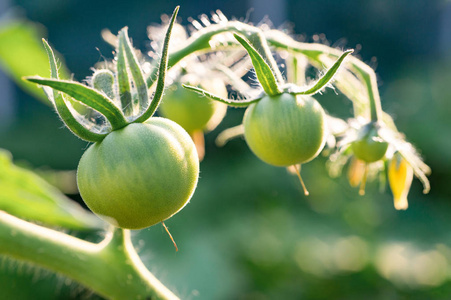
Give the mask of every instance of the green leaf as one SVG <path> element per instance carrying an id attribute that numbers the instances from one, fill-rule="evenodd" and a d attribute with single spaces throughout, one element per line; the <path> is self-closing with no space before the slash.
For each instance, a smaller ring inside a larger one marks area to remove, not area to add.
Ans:
<path id="1" fill-rule="evenodd" d="M 69 129 L 77 136 L 84 140 L 94 142 L 101 141 L 107 134 L 101 134 L 95 133 L 89 130 L 77 121 L 71 112 L 66 103 L 62 94 L 56 90 L 53 90 L 53 99 L 55 107 L 60 117 Z M 55 79 L 59 78 L 57 65 L 55 57 L 53 52 L 51 48 L 46 41 L 42 39 L 46 52 L 47 50 L 48 57 L 50 64 L 51 74 L 51 78 Z"/>
<path id="2" fill-rule="evenodd" d="M 103 94 L 94 89 L 77 82 L 54 79 L 48 79 L 37 77 L 25 77 L 26 80 L 42 85 L 47 86 L 67 94 L 75 100 L 80 102 L 92 108 L 105 116 L 112 125 L 113 130 L 119 129 L 127 125 L 127 121 L 119 108 L 114 105 L 113 101 Z"/>
<path id="3" fill-rule="evenodd" d="M 168 65 L 168 48 L 173 26 L 175 22 L 178 13 L 179 7 L 177 6 L 174 11 L 169 24 L 166 34 L 163 46 L 162 53 L 160 61 L 159 69 L 158 78 L 155 91 L 154 96 L 149 106 L 143 114 L 133 122 L 140 123 L 144 122 L 148 119 L 154 114 L 158 107 L 163 95 L 165 84 L 165 78 Z"/>
<path id="4" fill-rule="evenodd" d="M 238 35 L 239 34 L 234 34 L 234 36 L 238 41 L 247 51 L 252 61 L 258 80 L 267 94 L 271 96 L 277 95 L 282 93 L 278 86 L 276 78 L 273 72 L 270 67 L 263 58 L 257 50 L 244 38 Z"/>
<path id="5" fill-rule="evenodd" d="M 119 39 L 118 44 L 119 49 L 125 50 L 125 56 L 127 60 L 128 65 L 128 69 L 132 77 L 137 91 L 138 97 L 139 105 L 143 107 L 147 107 L 149 98 L 148 92 L 147 85 L 145 80 L 141 69 L 135 54 L 135 52 L 131 45 L 128 35 L 127 30 L 127 26 L 119 32 Z"/>
<path id="6" fill-rule="evenodd" d="M 12 163 L 10 153 L 0 149 L 0 209 L 18 217 L 29 220 L 41 222 L 47 225 L 79 230 L 85 230 L 100 229 L 104 227 L 104 223 L 94 215 L 90 213 L 64 195 L 36 174 L 28 170 L 18 167 Z"/>
<path id="7" fill-rule="evenodd" d="M 344 52 L 329 70 L 310 88 L 304 91 L 290 90 L 287 92 L 297 95 L 312 95 L 317 93 L 320 91 L 331 81 L 346 57 L 350 54 L 353 53 L 353 50 L 349 50 L 345 52 Z"/>
<path id="8" fill-rule="evenodd" d="M 45 103 L 50 104 L 47 98 L 40 88 L 33 84 L 22 80 L 22 76 L 33 75 L 37 75 L 45 77 L 49 76 L 48 58 L 40 42 L 43 30 L 37 24 L 24 21 L 12 21 L 10 22 L 3 22 L 0 28 L 0 67 L 22 88 Z M 66 67 L 62 64 L 60 71 L 65 78 L 68 73 Z"/>
<path id="9" fill-rule="evenodd" d="M 208 92 L 208 91 L 204 90 L 200 88 L 183 84 L 182 85 L 183 87 L 189 90 L 196 92 L 205 96 L 215 101 L 221 102 L 226 104 L 230 106 L 239 107 L 244 107 L 248 106 L 253 103 L 255 103 L 261 100 L 261 98 L 252 99 L 248 100 L 239 100 L 225 99 Z"/>

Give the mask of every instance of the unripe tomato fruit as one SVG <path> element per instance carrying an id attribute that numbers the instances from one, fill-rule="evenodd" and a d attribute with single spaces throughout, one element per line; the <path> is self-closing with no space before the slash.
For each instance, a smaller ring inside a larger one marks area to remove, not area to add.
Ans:
<path id="1" fill-rule="evenodd" d="M 185 206 L 194 192 L 198 180 L 199 164 L 195 147 L 189 135 L 177 124 L 167 119 L 154 117 L 143 123 L 132 123 L 121 129 L 111 132 L 100 142 L 91 145 L 83 155 L 78 166 L 77 181 L 80 193 L 87 206 L 95 213 L 105 220 L 121 228 L 134 229 L 145 228 L 160 222 L 172 216 Z"/>
<path id="2" fill-rule="evenodd" d="M 245 114 L 244 119 L 244 133 L 247 144 L 257 157 L 269 164 L 277 166 L 287 166 L 310 161 L 318 155 L 324 146 L 326 134 L 325 114 L 323 109 L 319 103 L 311 97 L 307 96 L 293 95 L 288 93 L 284 93 L 276 96 L 266 96 L 256 103 L 250 105 Z"/>
<path id="3" fill-rule="evenodd" d="M 351 147 L 354 154 L 357 158 L 368 163 L 374 162 L 379 160 L 383 158 L 386 152 L 388 147 L 388 143 L 381 139 L 377 133 L 378 129 L 377 125 L 370 123 L 363 127 L 358 134 L 358 137 L 356 141 L 352 142 Z"/>
<path id="4" fill-rule="evenodd" d="M 227 105 L 210 99 L 204 96 L 187 90 L 181 86 L 180 81 L 168 88 L 159 106 L 159 110 L 163 116 L 172 120 L 180 125 L 190 134 L 196 131 L 212 131 L 222 120 L 226 113 Z M 213 78 L 208 80 L 202 80 L 199 85 L 204 89 L 223 98 L 227 98 L 227 90 L 222 80 L 218 78 Z M 189 84 L 196 85 L 196 81 L 192 83 L 188 81 Z"/>

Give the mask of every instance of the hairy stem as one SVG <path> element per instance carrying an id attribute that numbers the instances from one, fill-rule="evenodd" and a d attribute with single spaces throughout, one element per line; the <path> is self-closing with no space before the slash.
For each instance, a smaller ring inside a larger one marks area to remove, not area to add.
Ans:
<path id="1" fill-rule="evenodd" d="M 305 55 L 310 62 L 319 68 L 330 63 L 330 58 L 339 58 L 344 52 L 324 45 L 303 43 L 296 41 L 288 35 L 278 30 L 263 31 L 256 27 L 237 21 L 231 21 L 224 24 L 216 24 L 200 30 L 193 34 L 186 42 L 185 46 L 174 52 L 170 53 L 168 61 L 168 70 L 184 58 L 194 53 L 216 51 L 233 48 L 239 46 L 232 40 L 216 44 L 212 43 L 213 37 L 219 34 L 232 33 L 238 33 L 243 35 L 250 40 L 254 47 L 258 49 L 260 53 L 273 71 L 279 83 L 283 83 L 283 79 L 281 74 L 267 44 L 277 48 L 286 50 L 292 53 L 301 54 Z M 352 99 L 354 103 L 354 108 L 357 115 L 365 114 L 365 107 L 369 110 L 369 116 L 372 121 L 377 121 L 382 117 L 382 112 L 379 93 L 377 85 L 376 75 L 373 69 L 356 57 L 350 57 L 348 61 L 351 66 L 351 70 L 360 80 L 357 82 L 352 78 L 351 82 L 357 84 L 340 84 L 343 88 L 344 92 L 349 91 L 345 94 Z M 354 85 L 362 83 L 367 93 L 368 103 L 363 104 L 360 95 L 359 88 Z M 154 79 L 157 71 L 155 67 L 153 73 L 148 77 L 147 82 L 149 88 L 155 83 Z M 351 93 L 359 95 L 354 97 Z"/>
<path id="2" fill-rule="evenodd" d="M 344 52 L 321 44 L 312 44 L 297 42 L 289 36 L 279 31 L 270 31 L 267 35 L 267 39 L 270 45 L 295 53 L 302 53 L 311 61 L 321 64 L 323 64 L 321 56 L 327 56 L 336 58 L 341 56 Z M 382 112 L 379 93 L 377 85 L 376 75 L 373 69 L 357 58 L 351 56 L 348 60 L 348 62 L 351 66 L 351 70 L 359 77 L 366 87 L 369 105 L 371 121 L 378 121 L 382 115 Z"/>
<path id="3" fill-rule="evenodd" d="M 63 233 L 30 223 L 0 211 L 0 254 L 31 263 L 64 275 L 82 284 L 102 296 L 111 299 L 179 299 L 149 272 L 141 261 L 132 244 L 129 230 L 114 229 L 100 244 L 90 243 Z"/>
<path id="4" fill-rule="evenodd" d="M 217 51 L 225 48 L 229 49 L 240 45 L 234 40 L 232 35 L 230 35 L 230 41 L 219 43 L 216 45 L 211 43 L 212 38 L 218 34 L 227 33 L 238 33 L 246 37 L 257 50 L 273 71 L 279 84 L 283 84 L 284 81 L 276 62 L 270 50 L 264 34 L 259 28 L 237 21 L 231 21 L 224 24 L 216 24 L 200 30 L 192 35 L 186 42 L 185 46 L 169 54 L 168 65 L 168 70 L 184 58 L 194 53 L 213 51 Z M 155 67 L 147 80 L 148 87 L 151 87 L 155 82 L 156 75 L 158 71 Z"/>

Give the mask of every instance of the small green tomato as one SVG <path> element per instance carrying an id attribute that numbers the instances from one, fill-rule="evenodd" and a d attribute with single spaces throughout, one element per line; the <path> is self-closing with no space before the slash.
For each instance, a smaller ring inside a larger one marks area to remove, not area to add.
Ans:
<path id="1" fill-rule="evenodd" d="M 372 122 L 362 127 L 359 132 L 356 140 L 351 145 L 352 150 L 355 156 L 359 159 L 368 163 L 374 162 L 379 160 L 384 157 L 388 147 L 388 143 L 381 138 L 378 133 L 379 127 L 376 123 Z"/>
<path id="2" fill-rule="evenodd" d="M 314 98 L 307 96 L 293 95 L 288 93 L 284 93 L 276 96 L 266 96 L 256 103 L 250 105 L 245 114 L 244 119 L 244 132 L 247 143 L 256 156 L 266 163 L 277 166 L 288 166 L 308 162 L 317 156 L 324 146 L 326 135 L 325 113 L 320 104 Z"/>
<path id="3" fill-rule="evenodd" d="M 174 121 L 180 125 L 190 134 L 192 134 L 197 131 L 212 131 L 222 120 L 226 113 L 227 107 L 225 104 L 213 101 L 206 97 L 189 91 L 182 87 L 179 81 L 168 89 L 159 108 L 162 115 Z M 222 97 L 227 97 L 227 90 L 222 80 L 218 78 L 213 78 L 206 80 L 202 80 L 199 85 L 204 89 Z M 188 82 L 195 84 L 197 80 Z M 186 82 L 183 78 L 181 82 Z"/>
<path id="4" fill-rule="evenodd" d="M 108 134 L 103 141 L 93 144 L 83 155 L 78 166 L 77 181 L 81 196 L 89 208 L 103 219 L 121 228 L 136 229 L 145 228 L 165 220 L 175 214 L 186 205 L 194 192 L 198 180 L 199 164 L 195 147 L 190 137 L 179 125 L 167 119 L 154 117 L 143 123 L 134 123 Z"/>

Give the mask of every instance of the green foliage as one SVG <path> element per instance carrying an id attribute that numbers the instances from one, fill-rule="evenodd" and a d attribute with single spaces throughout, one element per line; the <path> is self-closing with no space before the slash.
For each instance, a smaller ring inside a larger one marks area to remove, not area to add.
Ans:
<path id="1" fill-rule="evenodd" d="M 19 217 L 51 226 L 80 230 L 95 230 L 104 228 L 104 224 L 96 217 L 68 198 L 33 172 L 14 165 L 8 152 L 1 150 L 0 155 L 0 209 Z"/>
<path id="2" fill-rule="evenodd" d="M 0 66 L 15 80 L 17 84 L 36 97 L 47 104 L 49 104 L 48 100 L 40 88 L 34 84 L 22 81 L 22 76 L 36 75 L 48 77 L 49 73 L 48 59 L 40 41 L 42 37 L 42 28 L 36 24 L 24 21 L 12 21 L 0 24 Z M 67 78 L 67 71 L 63 64 L 58 67 L 63 78 Z"/>

